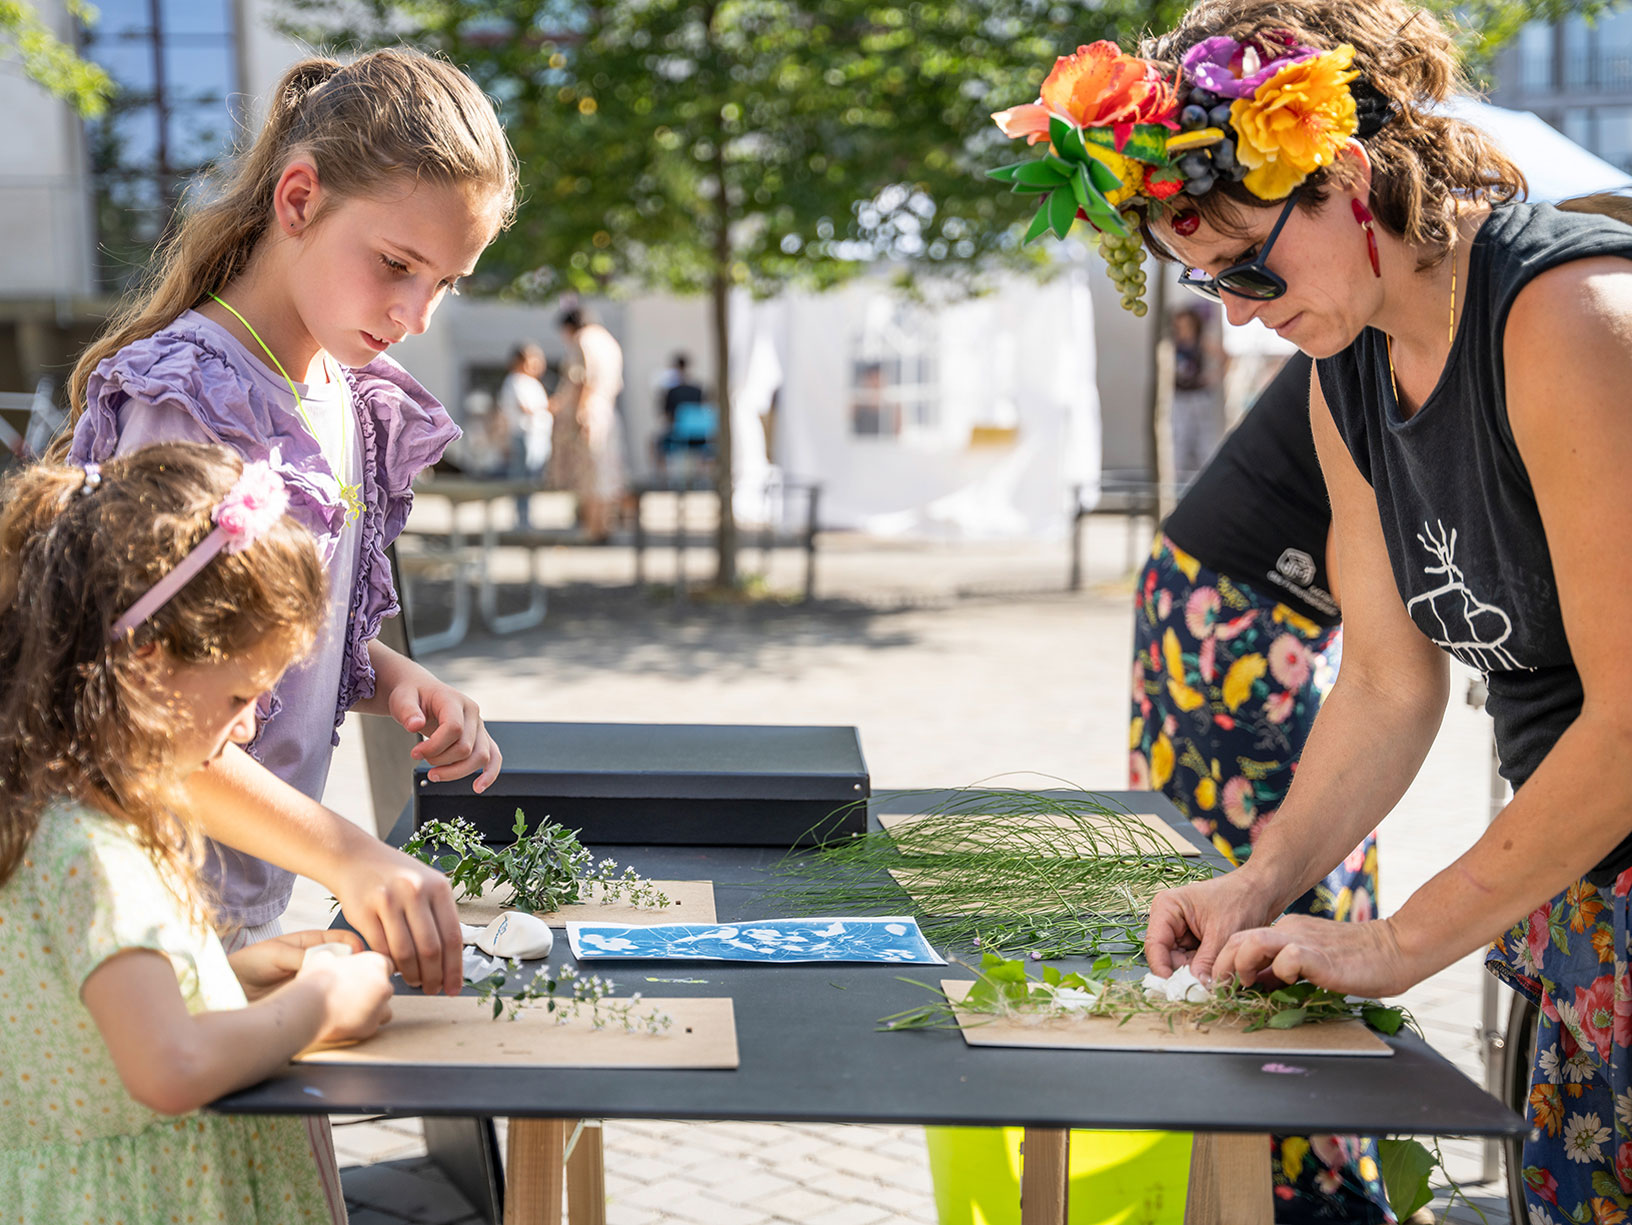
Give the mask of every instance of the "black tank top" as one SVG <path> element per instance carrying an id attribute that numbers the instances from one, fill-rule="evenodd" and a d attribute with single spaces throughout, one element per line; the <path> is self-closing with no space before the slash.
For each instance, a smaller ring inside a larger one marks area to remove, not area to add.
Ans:
<path id="1" fill-rule="evenodd" d="M 1301 353 L 1290 358 L 1223 443 L 1164 524 L 1164 530 L 1174 543 L 1209 567 L 1266 596 L 1279 600 L 1324 628 L 1339 624 L 1339 609 L 1329 591 L 1325 552 L 1332 517 L 1308 419 L 1311 360 Z"/>
<path id="2" fill-rule="evenodd" d="M 1404 418 L 1394 397 L 1384 335 L 1367 328 L 1346 351 L 1318 363 L 1321 385 L 1339 431 L 1362 476 L 1373 486 L 1396 585 L 1416 626 L 1438 646 L 1485 674 L 1503 775 L 1517 788 L 1525 782 L 1580 712 L 1584 693 L 1563 625 L 1550 553 L 1536 501 L 1507 419 L 1502 342 L 1507 316 L 1520 290 L 1539 273 L 1573 260 L 1610 254 L 1632 259 L 1632 228 L 1602 217 L 1561 212 L 1549 205 L 1521 204 L 1495 208 L 1471 244 L 1463 312 L 1440 383 L 1413 416 Z M 1632 863 L 1631 834 L 1594 871 L 1599 880 Z"/>

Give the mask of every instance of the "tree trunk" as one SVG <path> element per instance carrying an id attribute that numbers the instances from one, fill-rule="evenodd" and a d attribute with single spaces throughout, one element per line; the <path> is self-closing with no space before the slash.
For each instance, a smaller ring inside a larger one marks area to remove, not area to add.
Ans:
<path id="1" fill-rule="evenodd" d="M 716 584 L 723 589 L 734 589 L 737 583 L 737 528 L 734 512 L 734 455 L 730 379 L 730 305 L 732 252 L 730 237 L 730 203 L 727 197 L 724 146 L 727 135 L 722 121 L 716 127 L 713 165 L 716 189 L 715 269 L 712 284 L 712 318 L 716 375 L 718 423 L 717 434 L 716 485 L 719 507 Z"/>
<path id="2" fill-rule="evenodd" d="M 1157 264 L 1150 280 L 1149 300 L 1152 323 L 1149 354 L 1147 412 L 1150 478 L 1155 494 L 1154 501 L 1158 525 L 1173 508 L 1175 484 L 1171 419 L 1174 354 L 1167 304 L 1167 283 L 1162 266 Z"/>

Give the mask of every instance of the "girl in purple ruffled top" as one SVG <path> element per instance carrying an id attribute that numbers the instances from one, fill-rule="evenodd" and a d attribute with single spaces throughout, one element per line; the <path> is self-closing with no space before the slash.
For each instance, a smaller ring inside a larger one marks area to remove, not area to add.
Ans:
<path id="1" fill-rule="evenodd" d="M 413 477 L 438 459 L 458 431 L 439 403 L 385 354 L 391 344 L 424 331 L 432 314 L 512 214 L 516 179 L 514 158 L 490 102 L 466 76 L 446 62 L 406 49 L 387 49 L 344 64 L 316 57 L 293 65 L 271 96 L 265 125 L 165 244 L 143 291 L 126 301 L 73 371 L 71 460 L 94 463 L 161 441 L 212 441 L 271 464 L 290 490 L 291 512 L 316 534 L 327 572 L 330 606 L 312 655 L 285 676 L 263 707 L 259 733 L 247 749 L 232 745 L 188 784 L 216 850 L 206 872 L 234 946 L 276 933 L 297 871 L 327 885 L 368 945 L 389 955 L 410 982 L 456 994 L 462 984 L 458 922 L 446 880 L 319 805 L 339 724 L 348 709 L 389 716 L 424 738 L 414 749 L 436 779 L 473 778 L 478 793 L 492 783 L 501 761 L 474 702 L 375 639 L 383 619 L 398 612 L 386 551 L 407 520 Z"/>

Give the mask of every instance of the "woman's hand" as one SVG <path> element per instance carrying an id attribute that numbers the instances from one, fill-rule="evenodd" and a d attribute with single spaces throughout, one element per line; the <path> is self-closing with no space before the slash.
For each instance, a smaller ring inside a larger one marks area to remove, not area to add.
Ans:
<path id="1" fill-rule="evenodd" d="M 1214 879 L 1160 892 L 1154 898 L 1148 923 L 1144 955 L 1153 972 L 1164 978 L 1186 964 L 1202 982 L 1211 982 L 1215 961 L 1226 944 L 1236 933 L 1268 924 L 1278 911 L 1274 901 L 1246 870 L 1240 869 Z"/>
<path id="2" fill-rule="evenodd" d="M 1400 943 L 1398 931 L 1391 919 L 1353 923 L 1288 914 L 1271 925 L 1238 932 L 1227 941 L 1212 968 L 1215 981 L 1228 982 L 1233 976 L 1250 985 L 1266 978 L 1288 984 L 1305 978 L 1320 987 L 1373 999 L 1400 994 L 1432 972 L 1432 968 L 1413 968 Z"/>
<path id="3" fill-rule="evenodd" d="M 355 952 L 363 951 L 364 943 L 355 933 L 342 929 L 329 930 L 307 930 L 289 933 L 250 944 L 229 955 L 229 962 L 243 987 L 248 1000 L 252 1002 L 263 997 L 288 981 L 300 971 L 306 949 L 323 943 L 345 943 Z"/>
<path id="4" fill-rule="evenodd" d="M 428 994 L 458 995 L 464 986 L 461 931 L 448 877 L 416 859 L 371 838 L 362 841 L 347 859 L 333 888 L 345 917 L 372 949 L 388 954 L 408 984 L 420 987 Z"/>

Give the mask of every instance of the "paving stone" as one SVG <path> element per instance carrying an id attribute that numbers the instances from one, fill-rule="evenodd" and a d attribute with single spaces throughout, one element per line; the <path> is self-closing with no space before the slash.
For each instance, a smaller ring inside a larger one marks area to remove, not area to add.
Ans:
<path id="1" fill-rule="evenodd" d="M 680 1176 L 681 1170 L 673 1161 L 654 1157 L 631 1157 L 618 1162 L 615 1168 L 618 1176 L 644 1187 Z M 677 1158 L 681 1153 L 671 1149 L 664 1154 L 669 1158 Z"/>
<path id="2" fill-rule="evenodd" d="M 713 1184 L 713 1193 L 733 1203 L 764 1205 L 793 1190 L 798 1185 L 779 1175 L 761 1167 L 756 1167 L 728 1181 Z"/>
<path id="3" fill-rule="evenodd" d="M 670 1200 L 664 1214 L 701 1225 L 764 1225 L 770 1218 L 769 1213 L 726 1201 L 706 1191 Z"/>
<path id="4" fill-rule="evenodd" d="M 803 1218 L 803 1225 L 875 1225 L 892 1214 L 876 1205 L 858 1201 L 849 1201 L 823 1212 Z"/>
<path id="5" fill-rule="evenodd" d="M 832 1209 L 839 1204 L 835 1199 L 805 1186 L 796 1187 L 753 1205 L 770 1213 L 778 1219 L 804 1221 L 818 1214 Z"/>

